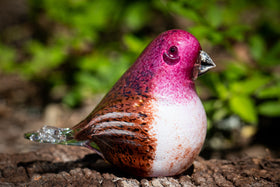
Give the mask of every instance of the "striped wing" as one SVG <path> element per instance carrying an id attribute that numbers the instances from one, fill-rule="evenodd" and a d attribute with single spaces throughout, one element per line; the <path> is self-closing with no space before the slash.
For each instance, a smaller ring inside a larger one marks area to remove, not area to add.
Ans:
<path id="1" fill-rule="evenodd" d="M 100 114 L 81 129 L 80 129 L 76 135 L 75 139 L 87 139 L 97 144 L 104 158 L 113 164 L 127 171 L 130 171 L 136 175 L 146 175 L 150 172 L 155 155 L 156 144 L 154 139 L 149 134 L 149 125 L 147 120 L 148 116 L 140 112 L 139 113 L 119 112 L 107 112 L 109 113 Z"/>
<path id="2" fill-rule="evenodd" d="M 145 123 L 145 116 L 147 116 L 140 113 L 115 112 L 108 113 L 102 114 L 92 120 L 83 128 L 79 130 L 74 139 L 83 140 L 89 140 L 95 142 L 101 146 L 107 146 L 112 149 L 116 148 L 116 145 L 127 145 L 139 147 L 143 146 L 144 142 L 149 140 L 148 131 L 145 125 L 148 123 Z"/>
<path id="3" fill-rule="evenodd" d="M 129 74 L 127 73 L 117 83 L 87 118 L 73 128 L 75 132 L 75 139 L 80 140 L 88 140 L 97 144 L 106 160 L 119 167 L 138 175 L 147 176 L 151 169 L 153 161 L 155 157 L 156 140 L 151 133 L 151 125 L 153 122 L 153 115 L 152 98 L 148 91 L 148 84 L 140 84 L 124 77 Z M 149 79 L 149 76 L 143 76 L 141 79 Z M 140 78 L 135 79 L 140 80 Z"/>

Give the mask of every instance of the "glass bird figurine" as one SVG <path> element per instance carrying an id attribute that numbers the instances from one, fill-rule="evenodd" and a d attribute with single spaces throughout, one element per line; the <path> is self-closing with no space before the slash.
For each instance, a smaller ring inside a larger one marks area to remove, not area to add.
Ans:
<path id="1" fill-rule="evenodd" d="M 106 160 L 115 166 L 134 175 L 146 177 L 171 176 L 179 174 L 186 170 L 192 163 L 201 150 L 206 136 L 207 120 L 204 108 L 196 92 L 194 80 L 199 76 L 216 66 L 206 52 L 202 51 L 200 44 L 194 36 L 184 30 L 170 30 L 161 34 L 150 43 L 134 63 L 117 82 L 91 113 L 83 120 L 75 126 L 70 128 L 60 128 L 45 126 L 40 130 L 24 134 L 26 138 L 34 142 L 83 146 L 93 149 Z"/>

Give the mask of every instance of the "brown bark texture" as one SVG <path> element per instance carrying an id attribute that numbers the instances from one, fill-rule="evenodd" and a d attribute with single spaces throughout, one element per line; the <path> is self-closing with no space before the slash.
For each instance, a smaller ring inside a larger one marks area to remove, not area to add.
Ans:
<path id="1" fill-rule="evenodd" d="M 244 187 L 249 186 L 280 186 L 280 159 L 269 158 L 253 158 L 245 156 L 241 158 L 233 158 L 229 160 L 222 160 L 212 159 L 208 160 L 198 157 L 190 168 L 185 172 L 179 176 L 151 178 L 138 178 L 122 172 L 101 159 L 101 158 L 88 149 L 76 147 L 56 145 L 45 146 L 41 149 L 33 152 L 13 154 L 0 154 L 0 186 L 104 186 L 108 187 L 113 186 L 159 186 L 240 186 Z"/>

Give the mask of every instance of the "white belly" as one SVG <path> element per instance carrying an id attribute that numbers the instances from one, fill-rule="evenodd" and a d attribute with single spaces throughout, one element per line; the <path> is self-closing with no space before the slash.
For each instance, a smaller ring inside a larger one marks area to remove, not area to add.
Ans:
<path id="1" fill-rule="evenodd" d="M 203 145 L 205 139 L 207 126 L 207 121 L 205 112 L 202 104 L 200 100 L 196 95 L 188 103 L 182 104 L 170 104 L 163 101 L 157 101 L 155 105 L 155 118 L 153 126 L 153 130 L 151 132 L 157 140 L 157 144 L 155 160 L 153 164 L 152 171 L 152 176 L 168 176 L 178 174 L 182 172 L 190 166 L 195 158 L 199 153 Z"/>

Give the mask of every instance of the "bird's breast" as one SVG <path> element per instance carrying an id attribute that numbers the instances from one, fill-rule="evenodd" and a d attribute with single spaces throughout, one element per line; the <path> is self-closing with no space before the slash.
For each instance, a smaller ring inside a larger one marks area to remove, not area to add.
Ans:
<path id="1" fill-rule="evenodd" d="M 154 119 L 150 133 L 150 134 L 156 141 L 155 157 L 152 166 L 151 176 L 169 176 L 181 173 L 190 166 L 195 158 L 199 153 L 203 145 L 204 140 L 205 140 L 207 125 L 206 115 L 202 104 L 200 100 L 196 95 L 192 99 L 185 102 L 169 103 L 167 100 L 161 99 L 154 100 L 153 107 L 154 114 L 153 115 Z"/>

